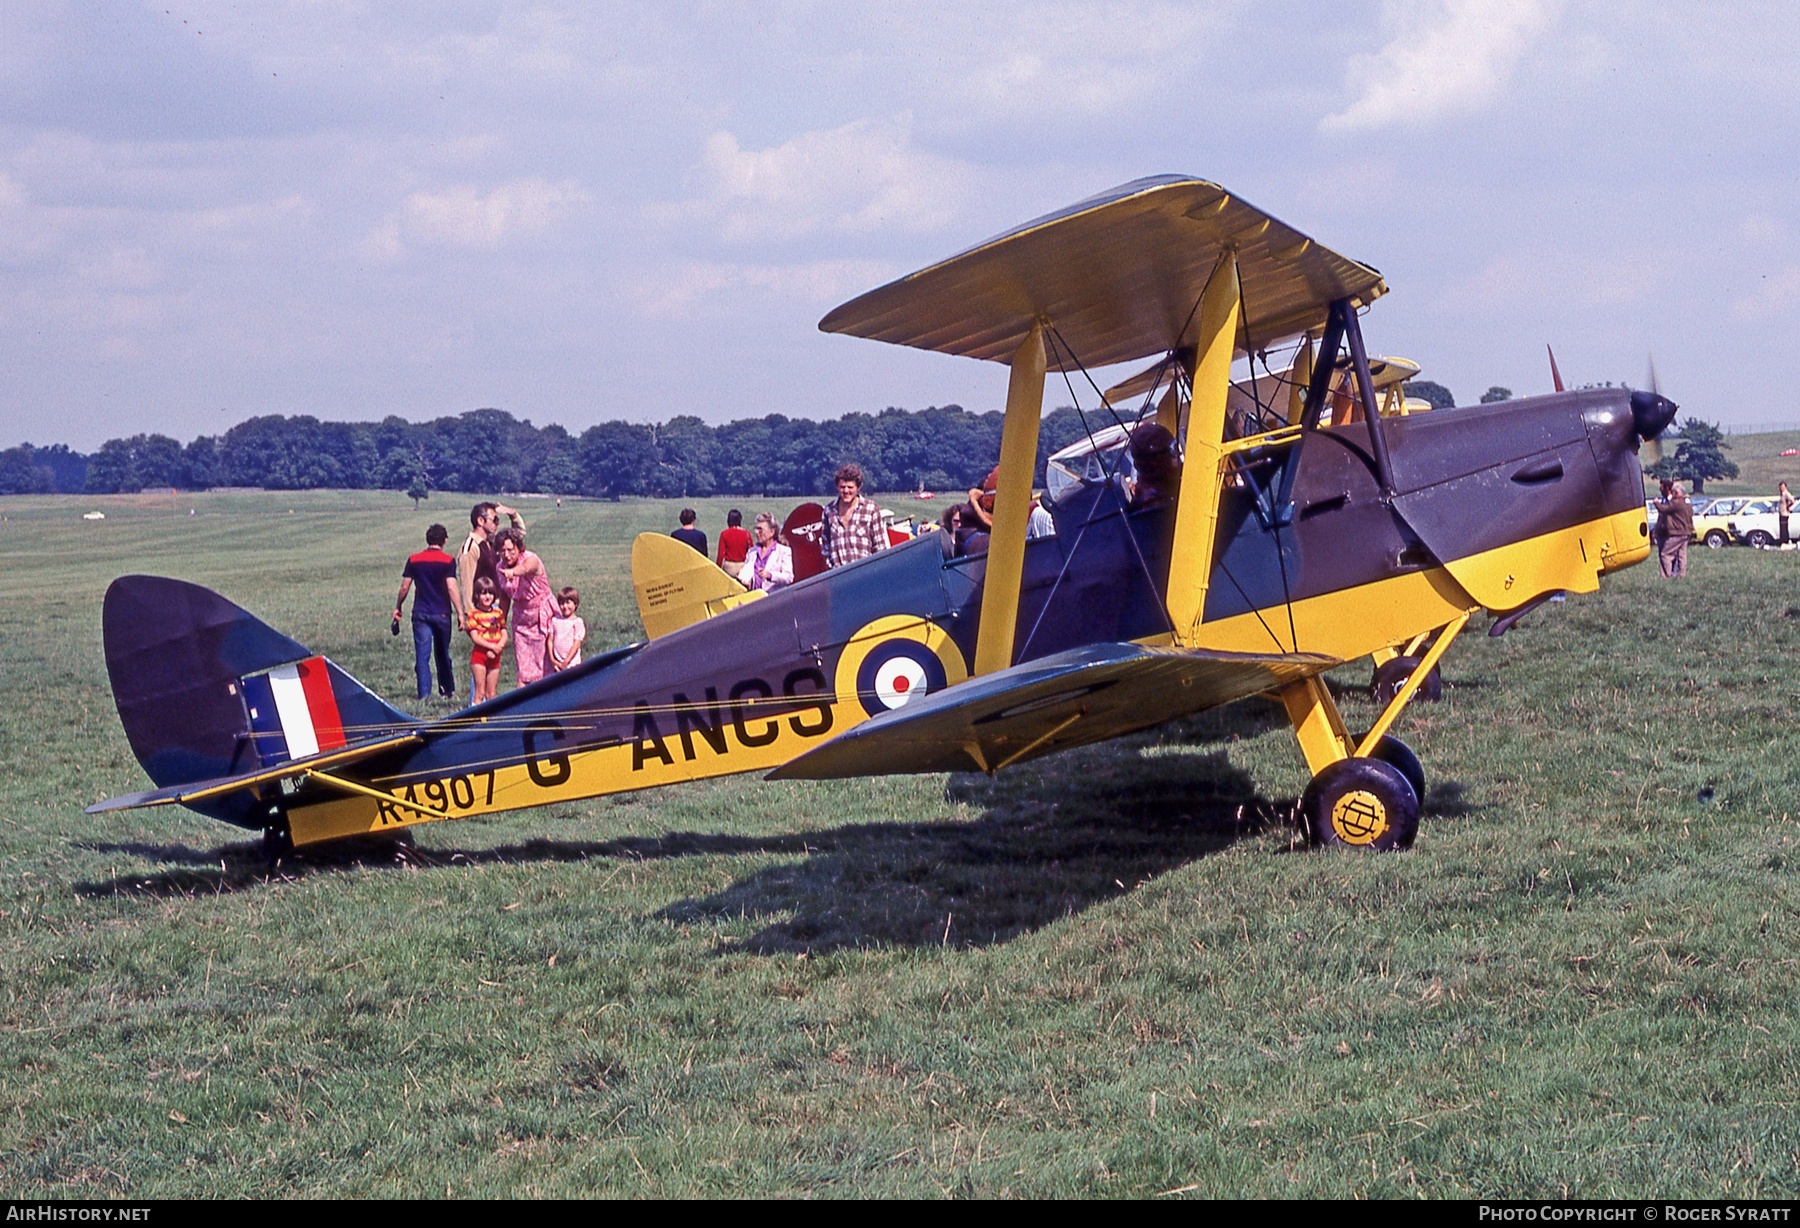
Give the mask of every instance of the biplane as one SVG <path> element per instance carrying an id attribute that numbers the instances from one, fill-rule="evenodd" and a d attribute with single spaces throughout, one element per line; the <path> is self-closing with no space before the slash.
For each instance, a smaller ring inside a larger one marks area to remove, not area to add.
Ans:
<path id="1" fill-rule="evenodd" d="M 1033 221 L 835 308 L 822 330 L 1005 364 L 1009 372 L 992 533 L 984 553 L 957 556 L 949 533 L 927 534 L 770 594 L 750 592 L 683 545 L 649 534 L 633 546 L 634 577 L 647 638 L 442 720 L 414 720 L 336 667 L 213 592 L 176 580 L 127 575 L 108 589 L 103 616 L 107 664 L 125 734 L 155 787 L 89 810 L 177 804 L 263 834 L 269 850 L 750 770 L 785 779 L 998 770 L 1256 695 L 1283 707 L 1312 776 L 1297 809 L 1317 844 L 1391 850 L 1413 842 L 1426 781 L 1418 758 L 1390 732 L 1420 683 L 1477 611 L 1494 612 L 1493 634 L 1560 590 L 1583 592 L 1650 553 L 1637 447 L 1668 425 L 1676 406 L 1657 394 L 1604 388 L 1411 416 L 1383 415 L 1359 320 L 1387 288 L 1376 269 L 1339 255 L 1216 184 L 1175 175 L 1136 181 Z M 1148 500 L 1105 471 L 1073 482 L 1053 503 L 1054 536 L 1026 539 L 1045 381 L 1149 359 L 1148 415 L 1179 439 L 1178 480 Z M 1350 731 L 1323 676 L 1335 666 L 1408 641 L 1430 646 L 1367 730 Z M 1254 364 L 1284 343 L 1296 346 L 1281 397 L 1258 387 Z M 1234 408 L 1233 366 L 1250 364 L 1249 412 Z"/>

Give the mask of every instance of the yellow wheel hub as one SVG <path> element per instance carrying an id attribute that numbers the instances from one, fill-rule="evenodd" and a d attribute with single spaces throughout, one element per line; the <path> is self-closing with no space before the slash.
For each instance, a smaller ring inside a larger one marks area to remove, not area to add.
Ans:
<path id="1" fill-rule="evenodd" d="M 1334 832 L 1344 843 L 1352 845 L 1367 845 L 1380 838 L 1389 826 L 1387 807 L 1374 793 L 1364 790 L 1352 790 L 1341 797 L 1333 804 L 1330 819 Z"/>

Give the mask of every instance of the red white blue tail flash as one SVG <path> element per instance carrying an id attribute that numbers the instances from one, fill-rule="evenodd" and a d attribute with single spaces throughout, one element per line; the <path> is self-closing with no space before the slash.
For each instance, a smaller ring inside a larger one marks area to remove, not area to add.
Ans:
<path id="1" fill-rule="evenodd" d="M 346 745 L 343 723 L 325 659 L 316 656 L 241 679 L 243 693 L 260 761 L 266 766 L 290 759 L 302 758 Z"/>

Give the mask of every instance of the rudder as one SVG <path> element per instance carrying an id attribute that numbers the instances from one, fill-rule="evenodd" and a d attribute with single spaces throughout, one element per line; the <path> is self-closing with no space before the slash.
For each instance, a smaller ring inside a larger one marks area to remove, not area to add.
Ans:
<path id="1" fill-rule="evenodd" d="M 411 727 L 418 722 L 379 698 L 341 669 L 207 588 L 175 579 L 125 575 L 110 585 L 103 606 L 103 638 L 107 667 L 121 723 L 136 757 L 158 787 L 230 776 Z M 250 814 L 261 807 L 245 794 L 193 807 L 215 817 L 253 827 L 262 824 Z"/>

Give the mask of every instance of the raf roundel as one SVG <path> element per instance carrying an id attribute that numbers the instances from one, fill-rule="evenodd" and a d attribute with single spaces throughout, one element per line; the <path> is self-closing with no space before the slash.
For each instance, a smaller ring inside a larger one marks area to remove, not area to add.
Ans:
<path id="1" fill-rule="evenodd" d="M 873 716 L 902 706 L 944 688 L 947 684 L 946 672 L 943 664 L 928 646 L 915 641 L 898 639 L 881 644 L 864 659 L 857 680 L 857 695 L 868 715 Z"/>
<path id="2" fill-rule="evenodd" d="M 910 618 L 882 618 L 862 628 L 847 646 L 837 668 L 839 695 L 849 700 L 853 692 L 854 704 L 868 717 L 878 716 L 921 700 L 967 678 L 967 671 L 959 649 L 941 629 L 928 621 Z"/>

